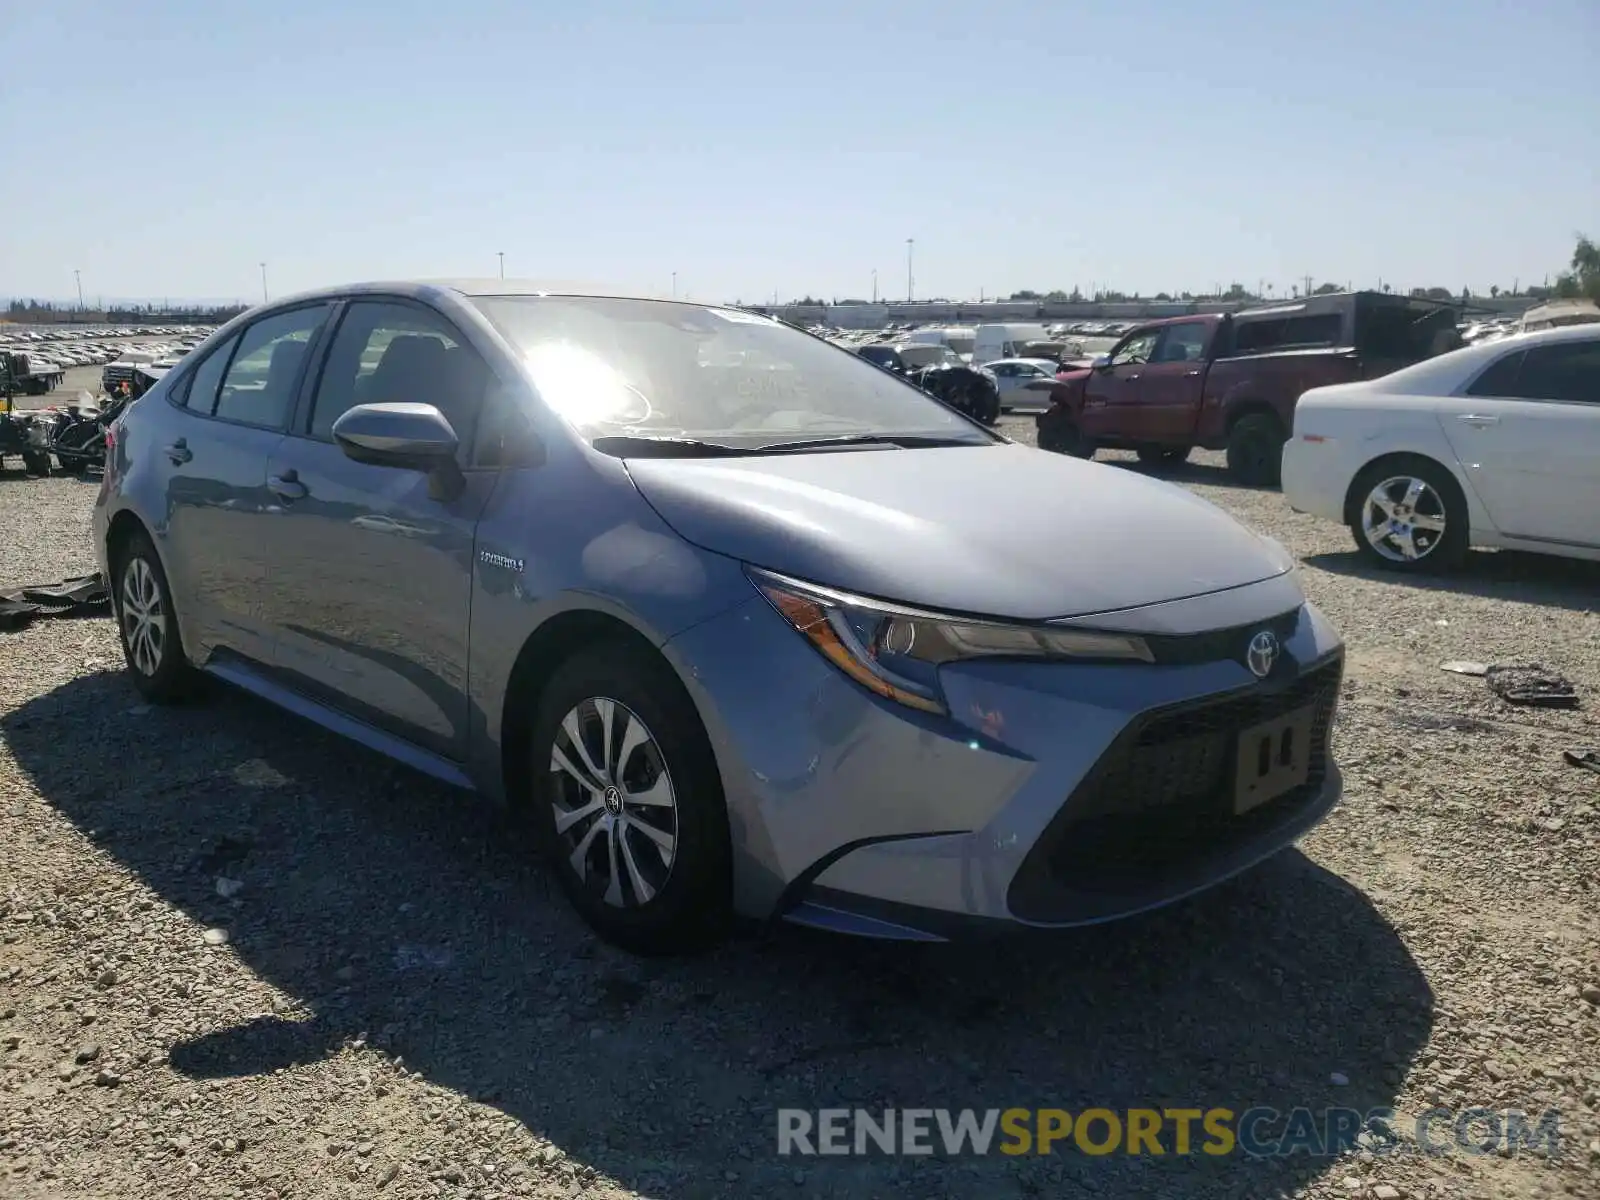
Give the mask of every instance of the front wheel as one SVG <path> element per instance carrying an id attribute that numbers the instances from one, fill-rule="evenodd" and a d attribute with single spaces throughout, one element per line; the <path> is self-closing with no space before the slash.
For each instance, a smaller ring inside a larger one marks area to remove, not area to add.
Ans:
<path id="1" fill-rule="evenodd" d="M 146 699 L 159 704 L 175 703 L 191 694 L 196 674 L 186 658 L 168 581 L 156 552 L 147 535 L 141 531 L 133 535 L 115 558 L 112 592 L 125 661 L 137 689 Z"/>
<path id="2" fill-rule="evenodd" d="M 633 952 L 647 955 L 680 953 L 707 948 L 726 934 L 731 917 L 731 849 L 725 802 L 712 749 L 690 699 L 669 666 L 650 651 L 616 643 L 582 651 L 556 670 L 539 701 L 530 739 L 533 820 L 550 852 L 553 867 L 571 903 L 602 938 Z"/>
<path id="3" fill-rule="evenodd" d="M 38 476 L 46 476 L 50 474 L 52 465 L 50 455 L 44 452 L 30 451 L 22 455 L 26 471 L 30 474 Z"/>
<path id="4" fill-rule="evenodd" d="M 1040 449 L 1085 459 L 1093 459 L 1096 447 L 1087 439 L 1068 413 L 1056 410 L 1052 410 L 1040 415 L 1037 421 L 1037 443 Z"/>
<path id="5" fill-rule="evenodd" d="M 1349 525 L 1357 547 L 1371 563 L 1389 570 L 1417 573 L 1447 571 L 1460 566 L 1469 548 L 1469 520 L 1464 497 L 1452 474 L 1435 462 L 1419 458 L 1373 464 L 1361 472 L 1352 486 Z"/>
<path id="6" fill-rule="evenodd" d="M 1239 482 L 1248 486 L 1274 486 L 1280 481 L 1283 444 L 1286 440 L 1282 425 L 1274 416 L 1264 413 L 1254 413 L 1240 418 L 1230 433 L 1226 451 L 1228 470 Z"/>

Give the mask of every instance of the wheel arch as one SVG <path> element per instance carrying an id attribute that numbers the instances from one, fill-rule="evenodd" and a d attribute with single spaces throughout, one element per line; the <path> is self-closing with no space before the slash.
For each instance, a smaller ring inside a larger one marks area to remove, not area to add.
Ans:
<path id="1" fill-rule="evenodd" d="M 565 609 L 544 621 L 527 636 L 517 654 L 507 679 L 500 715 L 498 756 L 504 799 L 513 806 L 529 793 L 529 764 L 524 749 L 528 727 L 533 718 L 541 690 L 540 683 L 572 656 L 601 643 L 616 642 L 660 659 L 677 679 L 678 671 L 650 638 L 619 616 L 594 608 Z"/>
<path id="2" fill-rule="evenodd" d="M 1342 509 L 1345 525 L 1350 526 L 1357 520 L 1362 480 L 1375 469 L 1399 469 L 1407 465 L 1421 464 L 1439 470 L 1455 490 L 1454 498 L 1460 505 L 1467 518 L 1469 543 L 1473 531 L 1478 527 L 1480 515 L 1471 495 L 1470 490 L 1454 468 L 1432 455 L 1415 451 L 1391 451 L 1373 457 L 1353 473 L 1344 498 Z"/>
<path id="3" fill-rule="evenodd" d="M 1288 429 L 1276 408 L 1266 400 L 1253 396 L 1247 396 L 1237 400 L 1230 400 L 1227 412 L 1225 431 L 1230 437 L 1237 425 L 1247 417 L 1261 415 L 1269 417 L 1287 433 Z"/>

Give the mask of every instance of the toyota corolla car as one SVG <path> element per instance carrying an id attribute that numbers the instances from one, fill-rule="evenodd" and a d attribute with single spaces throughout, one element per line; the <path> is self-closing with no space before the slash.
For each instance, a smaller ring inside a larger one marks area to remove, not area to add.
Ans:
<path id="1" fill-rule="evenodd" d="M 689 949 L 716 939 L 736 916 L 791 921 L 874 937 L 937 940 L 974 930 L 1100 922 L 1191 895 L 1287 846 L 1331 809 L 1341 786 L 1328 743 L 1343 662 L 1340 638 L 1300 591 L 1289 554 L 1178 486 L 1016 445 L 849 352 L 759 314 L 689 303 L 540 292 L 500 282 L 373 284 L 305 294 L 250 311 L 218 330 L 115 422 L 93 525 L 133 682 L 152 701 L 180 700 L 202 674 L 227 681 L 430 775 L 507 802 L 529 820 L 572 902 L 602 936 L 644 953 Z"/>

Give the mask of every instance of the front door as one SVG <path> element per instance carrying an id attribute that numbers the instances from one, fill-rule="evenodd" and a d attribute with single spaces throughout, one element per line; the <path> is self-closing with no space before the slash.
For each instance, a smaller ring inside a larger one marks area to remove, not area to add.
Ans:
<path id="1" fill-rule="evenodd" d="M 406 301 L 365 300 L 348 304 L 333 337 L 308 407 L 268 461 L 267 486 L 279 496 L 279 518 L 271 539 L 274 574 L 271 615 L 277 634 L 277 666 L 290 684 L 356 717 L 450 759 L 463 759 L 469 730 L 468 643 L 476 526 L 497 477 L 491 472 L 467 471 L 465 492 L 445 499 L 429 476 L 417 471 L 356 463 L 333 442 L 331 429 L 338 417 L 358 403 L 413 402 L 438 406 L 457 433 L 465 467 L 488 381 L 487 366 L 461 333 L 435 311 Z"/>
<path id="2" fill-rule="evenodd" d="M 1600 365 L 1600 338 L 1550 343 L 1514 351 L 1491 366 L 1462 395 L 1443 399 L 1438 410 L 1445 432 L 1472 485 L 1501 534 L 1529 541 L 1589 547 L 1600 546 Z"/>
<path id="3" fill-rule="evenodd" d="M 1084 405 L 1080 420 L 1083 433 L 1093 440 L 1103 437 L 1137 439 L 1143 435 L 1130 409 L 1137 397 L 1142 376 L 1159 340 L 1159 329 L 1135 331 L 1114 348 L 1106 366 L 1093 370 L 1086 384 Z"/>
<path id="4" fill-rule="evenodd" d="M 1141 374 L 1135 403 L 1138 409 L 1140 427 L 1151 442 L 1161 445 L 1188 445 L 1193 437 L 1201 406 L 1210 334 L 1215 325 L 1205 322 L 1185 322 L 1164 327 L 1151 359 Z"/>

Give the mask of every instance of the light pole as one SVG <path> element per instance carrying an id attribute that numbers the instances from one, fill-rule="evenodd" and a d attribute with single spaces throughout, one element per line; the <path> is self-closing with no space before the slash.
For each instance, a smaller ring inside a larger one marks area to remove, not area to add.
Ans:
<path id="1" fill-rule="evenodd" d="M 265 261 L 259 264 L 261 276 L 263 303 L 268 301 L 266 266 Z"/>
<path id="2" fill-rule="evenodd" d="M 912 302 L 914 291 L 914 276 L 913 272 L 914 238 L 907 238 L 907 303 Z"/>
<path id="3" fill-rule="evenodd" d="M 875 267 L 872 271 L 872 303 L 875 304 L 878 302 L 878 272 Z"/>
<path id="4" fill-rule="evenodd" d="M 504 263 L 504 252 L 497 252 L 499 263 L 499 276 L 502 281 L 505 278 Z"/>
<path id="5" fill-rule="evenodd" d="M 677 298 L 677 283 L 678 273 L 674 270 L 671 274 L 671 292 L 673 300 Z"/>
<path id="6" fill-rule="evenodd" d="M 74 269 L 74 273 L 77 289 L 80 310 L 86 309 L 81 281 L 81 271 L 78 269 Z"/>

